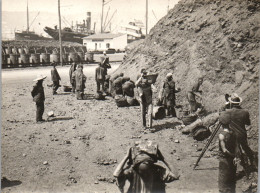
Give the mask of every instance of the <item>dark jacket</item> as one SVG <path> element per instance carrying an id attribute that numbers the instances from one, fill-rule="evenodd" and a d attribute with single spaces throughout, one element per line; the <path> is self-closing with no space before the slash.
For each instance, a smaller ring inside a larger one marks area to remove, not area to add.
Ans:
<path id="1" fill-rule="evenodd" d="M 228 109 L 225 111 L 220 113 L 220 115 L 219 120 L 222 125 L 227 125 L 231 124 L 231 121 L 235 123 L 235 125 L 239 127 L 241 129 L 245 131 L 246 131 L 245 125 L 251 125 L 250 117 L 249 116 L 249 112 L 246 110 L 239 107 L 233 107 L 232 109 Z"/>
<path id="2" fill-rule="evenodd" d="M 75 64 L 72 64 L 69 71 L 70 83 L 73 84 L 72 77 L 73 72 L 76 70 L 76 66 L 78 66 L 74 63 Z"/>
<path id="3" fill-rule="evenodd" d="M 86 77 L 83 73 L 83 69 L 82 68 L 78 68 L 77 70 L 73 72 L 72 76 L 72 80 L 75 81 L 76 85 L 76 90 L 81 91 L 83 91 L 85 87 Z"/>
<path id="4" fill-rule="evenodd" d="M 126 81 L 125 84 L 124 82 L 122 88 L 124 93 L 128 96 L 133 97 L 134 97 L 134 93 L 135 83 L 133 81 L 129 80 L 130 81 Z"/>
<path id="5" fill-rule="evenodd" d="M 105 79 L 105 71 L 103 67 L 100 66 L 96 68 L 95 76 L 95 80 L 98 81 L 104 81 Z"/>
<path id="6" fill-rule="evenodd" d="M 61 80 L 61 79 L 58 72 L 56 68 L 54 67 L 51 71 L 51 80 L 53 81 L 57 81 Z"/>
<path id="7" fill-rule="evenodd" d="M 175 82 L 173 80 L 167 81 L 169 80 L 165 80 L 163 84 L 163 92 L 162 96 L 166 98 L 167 99 L 175 100 L 176 99 L 175 94 L 175 93 L 179 92 L 179 91 L 175 89 Z"/>
<path id="8" fill-rule="evenodd" d="M 195 83 L 194 83 L 190 89 L 188 91 L 188 100 L 194 102 L 196 101 L 195 94 L 193 93 L 197 92 L 201 92 L 199 89 L 201 85 L 197 82 Z"/>
<path id="9" fill-rule="evenodd" d="M 31 92 L 32 98 L 33 96 L 33 101 L 37 103 L 43 103 L 45 101 L 45 97 L 44 90 L 43 86 L 38 84 L 37 82 L 36 85 L 33 86 L 33 90 Z"/>

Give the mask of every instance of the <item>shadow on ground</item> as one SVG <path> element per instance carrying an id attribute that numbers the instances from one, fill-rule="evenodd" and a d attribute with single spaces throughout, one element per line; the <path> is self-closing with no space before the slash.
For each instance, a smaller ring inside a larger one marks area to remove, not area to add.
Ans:
<path id="1" fill-rule="evenodd" d="M 157 132 L 162 130 L 165 129 L 173 128 L 177 126 L 183 124 L 180 122 L 174 121 L 176 122 L 167 122 L 163 124 L 159 125 L 155 125 L 154 128 L 155 131 L 153 132 Z"/>
<path id="2" fill-rule="evenodd" d="M 4 176 L 1 180 L 1 189 L 8 187 L 16 186 L 22 184 L 22 182 L 18 180 L 12 180 L 14 181 L 10 180 L 9 180 L 5 177 Z"/>

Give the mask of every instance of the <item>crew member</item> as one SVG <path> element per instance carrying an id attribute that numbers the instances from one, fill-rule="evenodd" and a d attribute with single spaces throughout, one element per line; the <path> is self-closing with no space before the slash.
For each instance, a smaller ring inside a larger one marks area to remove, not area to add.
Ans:
<path id="1" fill-rule="evenodd" d="M 79 64 L 77 70 L 73 72 L 72 76 L 72 80 L 75 81 L 76 97 L 78 100 L 82 100 L 84 96 L 84 91 L 85 87 L 86 77 L 83 73 L 83 65 Z"/>
<path id="2" fill-rule="evenodd" d="M 198 97 L 201 99 L 202 99 L 201 93 L 203 92 L 199 90 L 199 89 L 203 82 L 203 78 L 201 76 L 196 83 L 188 90 L 187 96 L 190 107 L 190 113 L 192 113 L 196 112 L 197 109 L 199 105 L 197 102 L 195 97 L 197 96 Z"/>
<path id="3" fill-rule="evenodd" d="M 219 171 L 218 180 L 219 192 L 222 193 L 235 193 L 236 185 L 236 166 L 235 162 L 237 158 L 236 157 L 236 152 L 237 142 L 235 133 L 229 128 L 228 127 L 224 127 L 223 131 L 219 134 Z"/>
<path id="4" fill-rule="evenodd" d="M 167 116 L 171 116 L 176 117 L 175 105 L 177 104 L 175 102 L 176 98 L 175 93 L 179 92 L 181 90 L 175 88 L 175 82 L 173 80 L 172 73 L 168 73 L 166 76 L 166 79 L 163 84 L 161 94 L 162 99 L 161 99 L 166 110 L 166 114 Z"/>
<path id="5" fill-rule="evenodd" d="M 73 72 L 76 71 L 77 65 L 75 62 L 73 62 L 70 68 L 69 72 L 70 82 L 72 86 L 72 92 L 75 93 L 75 81 L 73 81 L 72 76 Z"/>
<path id="6" fill-rule="evenodd" d="M 239 97 L 236 93 L 234 93 L 227 99 L 229 100 L 231 109 L 226 109 L 225 111 L 221 112 L 220 117 L 219 119 L 222 124 L 231 129 L 236 133 L 238 145 L 244 150 L 250 161 L 252 167 L 257 168 L 257 164 L 255 158 L 254 153 L 251 149 L 248 144 L 247 137 L 247 132 L 251 127 L 251 123 L 249 113 L 247 110 L 241 108 L 240 103 L 241 105 L 242 99 L 243 98 Z"/>
<path id="7" fill-rule="evenodd" d="M 100 62 L 99 65 L 96 69 L 95 74 L 95 78 L 97 86 L 97 92 L 104 92 L 104 88 L 105 74 L 104 68 L 100 65 L 102 64 Z M 101 91 L 100 88 L 100 84 L 101 86 Z"/>
<path id="8" fill-rule="evenodd" d="M 43 80 L 48 76 L 38 75 L 36 79 L 32 81 L 36 81 L 36 83 L 33 87 L 33 91 L 32 89 L 31 94 L 33 98 L 33 100 L 36 104 L 36 122 L 40 122 L 45 121 L 42 117 L 42 116 L 44 112 L 44 107 L 45 95 L 44 93 Z"/>
<path id="9" fill-rule="evenodd" d="M 126 82 L 124 82 L 122 86 L 123 94 L 125 96 L 134 97 L 134 92 L 135 84 L 132 80 L 131 81 L 129 77 L 125 77 Z"/>
<path id="10" fill-rule="evenodd" d="M 60 81 L 61 79 L 58 72 L 56 68 L 56 65 L 53 61 L 52 65 L 53 67 L 51 71 L 51 78 L 53 82 L 53 95 L 57 94 L 57 90 L 60 86 Z"/>
<path id="11" fill-rule="evenodd" d="M 143 126 L 146 127 L 146 114 L 148 114 L 148 128 L 151 128 L 152 126 L 152 114 L 153 110 L 152 97 L 152 87 L 155 91 L 155 88 L 152 83 L 152 80 L 147 79 L 146 74 L 147 76 L 147 72 L 144 68 L 143 70 L 142 68 L 140 77 L 138 79 L 135 84 L 137 88 L 138 92 L 140 98 L 139 98 L 141 110 Z"/>
<path id="12" fill-rule="evenodd" d="M 105 75 L 107 75 L 107 69 L 111 68 L 111 66 L 109 62 L 109 58 L 106 54 L 106 51 L 103 52 L 103 57 L 101 57 L 101 64 L 104 69 L 105 69 Z"/>
<path id="13" fill-rule="evenodd" d="M 113 174 L 117 179 L 117 185 L 122 193 L 124 190 L 124 186 L 127 179 L 130 184 L 127 192 L 136 193 L 142 192 L 151 193 L 165 193 L 165 184 L 173 181 L 179 179 L 179 175 L 172 173 L 171 169 L 158 148 L 153 142 L 147 140 L 148 145 L 141 144 L 142 148 L 137 142 L 134 147 L 132 147 L 128 150 L 127 154 L 124 158 L 119 164 Z"/>

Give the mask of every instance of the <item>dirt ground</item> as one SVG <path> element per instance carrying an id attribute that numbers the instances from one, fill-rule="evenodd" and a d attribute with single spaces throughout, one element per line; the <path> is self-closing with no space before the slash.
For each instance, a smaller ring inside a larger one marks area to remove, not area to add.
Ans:
<path id="1" fill-rule="evenodd" d="M 96 65 L 85 65 L 84 69 L 87 79 L 85 93 L 89 95 L 87 100 L 76 100 L 75 96 L 70 93 L 66 93 L 60 88 L 57 95 L 53 96 L 51 88 L 46 85 L 51 84 L 50 77 L 50 67 L 2 70 L 2 135 L 1 142 L 2 178 L 5 177 L 12 182 L 2 188 L 2 192 L 96 192 L 100 193 L 109 192 L 119 192 L 115 184 L 112 174 L 117 164 L 123 157 L 128 149 L 135 141 L 149 139 L 158 142 L 160 149 L 174 171 L 180 174 L 180 180 L 167 184 L 166 192 L 218 192 L 217 178 L 218 174 L 218 161 L 216 157 L 216 151 L 208 151 L 201 161 L 197 170 L 193 170 L 193 165 L 200 153 L 199 149 L 203 148 L 206 142 L 196 142 L 190 137 L 181 134 L 181 131 L 174 127 L 181 123 L 175 118 L 170 118 L 154 121 L 154 132 L 143 130 L 141 127 L 139 106 L 135 107 L 117 108 L 115 102 L 111 97 L 107 97 L 105 101 L 98 101 L 93 98 L 96 87 L 94 79 L 94 70 Z M 33 84 L 32 80 L 40 73 L 48 76 L 44 84 L 46 98 L 44 119 L 47 119 L 47 112 L 54 111 L 55 116 L 52 120 L 39 124 L 35 123 L 35 114 L 36 108 L 30 93 Z M 63 83 L 69 82 L 68 72 L 70 67 L 57 67 Z M 237 184 L 237 189 L 239 193 L 247 187 L 249 182 L 243 177 Z M 119 64 L 114 64 L 109 74 L 117 68 Z M 180 143 L 174 143 L 177 138 Z"/>

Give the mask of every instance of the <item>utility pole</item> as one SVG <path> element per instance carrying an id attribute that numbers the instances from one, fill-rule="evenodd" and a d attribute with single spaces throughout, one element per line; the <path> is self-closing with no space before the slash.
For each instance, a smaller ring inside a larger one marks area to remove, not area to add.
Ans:
<path id="1" fill-rule="evenodd" d="M 28 4 L 28 0 L 27 1 L 27 33 L 29 33 L 29 15 Z"/>
<path id="2" fill-rule="evenodd" d="M 169 1 L 171 0 L 168 0 L 167 13 L 169 12 Z"/>
<path id="3" fill-rule="evenodd" d="M 148 33 L 148 0 L 146 0 L 146 36 Z"/>
<path id="4" fill-rule="evenodd" d="M 61 66 L 63 66 L 62 55 L 62 45 L 61 30 L 61 21 L 60 6 L 60 0 L 58 0 L 58 9 L 59 23 L 59 37 L 60 51 L 60 58 Z"/>
<path id="5" fill-rule="evenodd" d="M 103 14 L 104 4 L 105 0 L 102 0 L 102 7 L 101 20 L 101 33 L 103 33 Z"/>

